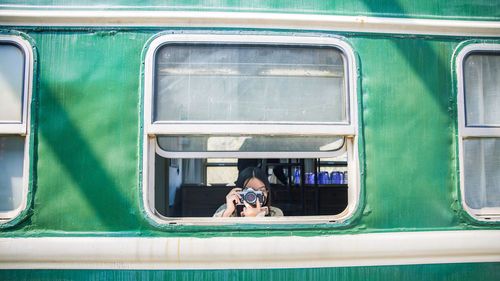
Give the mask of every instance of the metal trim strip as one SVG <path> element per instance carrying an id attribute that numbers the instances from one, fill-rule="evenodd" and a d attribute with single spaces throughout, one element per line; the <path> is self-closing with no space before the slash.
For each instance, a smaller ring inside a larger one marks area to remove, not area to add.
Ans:
<path id="1" fill-rule="evenodd" d="M 107 10 L 71 10 L 65 9 L 43 10 L 37 9 L 33 10 L 13 9 L 0 10 L 0 25 L 7 26 L 71 26 L 144 27 L 163 27 L 167 26 L 178 27 L 266 28 L 308 30 L 402 34 L 440 35 L 453 36 L 500 37 L 500 21 L 493 21 L 446 20 L 438 19 L 403 18 L 327 15 L 301 14 L 267 13 L 233 12 L 157 11 Z"/>

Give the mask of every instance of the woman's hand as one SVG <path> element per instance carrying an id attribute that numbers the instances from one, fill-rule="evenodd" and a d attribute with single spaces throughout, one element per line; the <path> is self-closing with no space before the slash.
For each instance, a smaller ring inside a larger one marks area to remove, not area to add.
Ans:
<path id="1" fill-rule="evenodd" d="M 230 217 L 235 212 L 236 208 L 236 204 L 240 204 L 242 197 L 236 192 L 242 190 L 241 188 L 233 188 L 226 196 L 226 210 L 223 212 L 222 217 Z"/>
<path id="2" fill-rule="evenodd" d="M 245 206 L 241 214 L 242 217 L 255 217 L 261 213 L 264 212 L 265 214 L 265 210 L 261 205 L 260 200 L 258 200 L 256 201 L 256 205 L 255 207 L 246 202 L 247 201 L 244 202 Z"/>

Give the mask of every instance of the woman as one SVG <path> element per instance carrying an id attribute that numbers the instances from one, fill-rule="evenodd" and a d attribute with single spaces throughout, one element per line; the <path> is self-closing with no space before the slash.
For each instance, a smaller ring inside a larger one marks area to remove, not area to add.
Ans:
<path id="1" fill-rule="evenodd" d="M 269 183 L 267 179 L 267 175 L 260 168 L 254 167 L 247 167 L 239 173 L 238 178 L 235 183 L 236 187 L 231 190 L 226 196 L 226 203 L 219 207 L 213 217 L 236 217 L 238 211 L 236 206 L 241 204 L 242 200 L 244 204 L 243 210 L 240 212 L 240 216 L 245 217 L 281 216 L 283 216 L 283 212 L 278 208 L 270 206 L 270 202 Z M 248 189 L 251 188 L 255 191 L 262 191 L 263 195 L 263 204 L 258 200 L 256 201 L 256 205 L 254 206 L 243 200 L 241 196 L 236 192 L 239 191 Z"/>

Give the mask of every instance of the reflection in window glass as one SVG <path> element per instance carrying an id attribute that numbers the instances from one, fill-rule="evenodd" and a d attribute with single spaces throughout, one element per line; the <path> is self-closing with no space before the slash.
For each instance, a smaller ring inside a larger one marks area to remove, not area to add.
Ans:
<path id="1" fill-rule="evenodd" d="M 500 138 L 472 138 L 463 140 L 464 148 L 465 170 L 465 200 L 468 206 L 474 209 L 479 209 L 487 207 L 500 207 Z"/>
<path id="2" fill-rule="evenodd" d="M 158 52 L 155 60 L 156 64 L 154 114 L 154 121 L 258 121 L 317 122 L 347 122 L 346 107 L 347 103 L 343 55 L 338 49 L 330 47 L 316 47 L 253 45 L 195 44 L 169 44 L 162 47 Z"/>
<path id="3" fill-rule="evenodd" d="M 23 189 L 23 171 L 24 149 L 24 138 L 17 136 L 0 136 L 0 212 L 5 212 L 14 210 L 19 207 L 22 201 Z"/>
<path id="4" fill-rule="evenodd" d="M 465 61 L 464 68 L 465 90 L 466 116 L 466 122 L 469 126 L 492 125 L 500 125 L 500 55 L 480 54 L 471 54 Z"/>
<path id="5" fill-rule="evenodd" d="M 158 146 L 165 151 L 199 152 L 210 151 L 229 151 L 252 152 L 280 152 L 284 151 L 305 152 L 330 151 L 336 151 L 343 147 L 344 143 L 344 137 L 340 136 L 327 137 L 311 136 L 219 136 L 157 136 Z"/>
<path id="6" fill-rule="evenodd" d="M 21 50 L 16 46 L 9 44 L 0 44 L 0 118 L 0 122 L 21 122 L 22 110 L 22 99 L 24 71 L 24 56 Z"/>
<path id="7" fill-rule="evenodd" d="M 211 166 L 207 167 L 207 185 L 234 185 L 232 184 L 236 181 L 238 174 L 238 170 L 236 166 L 228 166 L 230 167 L 224 166 Z"/>

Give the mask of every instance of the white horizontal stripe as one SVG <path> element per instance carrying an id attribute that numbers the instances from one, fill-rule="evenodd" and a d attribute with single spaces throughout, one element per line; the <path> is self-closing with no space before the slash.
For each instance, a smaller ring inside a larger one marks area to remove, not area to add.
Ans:
<path id="1" fill-rule="evenodd" d="M 462 126 L 460 126 L 461 130 L 460 135 L 465 138 L 474 137 L 500 137 L 500 127 L 468 127 L 463 124 L 459 124 Z"/>
<path id="2" fill-rule="evenodd" d="M 500 262 L 500 231 L 488 230 L 484 231 L 444 231 L 402 232 L 310 237 L 281 237 L 243 238 L 227 237 L 205 238 L 134 238 L 92 237 L 4 238 L 0 239 L 0 268 L 5 269 L 139 269 L 230 269 L 331 267 L 352 266 L 452 263 L 477 262 Z"/>
<path id="3" fill-rule="evenodd" d="M 25 135 L 26 133 L 26 124 L 9 124 L 1 123 L 0 121 L 0 134 L 16 134 Z"/>
<path id="4" fill-rule="evenodd" d="M 481 36 L 500 36 L 500 21 L 448 20 L 374 17 L 300 14 L 229 12 L 221 12 L 167 11 L 93 10 L 56 9 L 46 10 L 34 10 L 12 9 L 0 10 L 0 25 L 12 26 L 113 26 L 130 27 L 134 26 L 161 27 L 169 26 L 174 27 L 223 27 L 246 28 L 264 28 L 337 31 L 386 33 L 405 34 L 440 35 Z"/>

